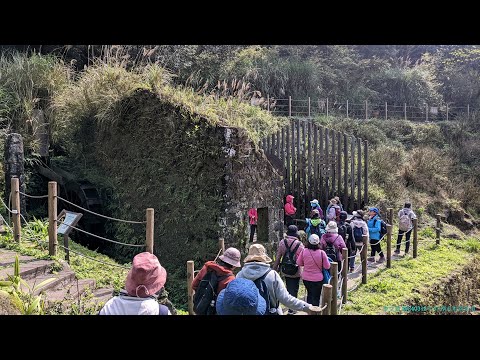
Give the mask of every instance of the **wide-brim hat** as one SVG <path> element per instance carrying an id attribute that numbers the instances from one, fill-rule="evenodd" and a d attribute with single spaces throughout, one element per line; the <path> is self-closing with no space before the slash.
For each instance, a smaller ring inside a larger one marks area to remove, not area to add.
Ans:
<path id="1" fill-rule="evenodd" d="M 244 262 L 245 263 L 253 261 L 257 261 L 261 262 L 268 263 L 272 262 L 272 260 L 266 253 L 266 251 L 263 245 L 259 244 L 252 244 L 249 249 L 248 255 L 245 257 Z"/>
<path id="2" fill-rule="evenodd" d="M 228 284 L 226 288 L 221 291 L 217 297 L 216 304 L 216 310 L 218 315 L 263 315 L 266 311 L 266 301 L 260 294 L 254 282 L 251 280 L 243 278 L 236 278 Z"/>
<path id="3" fill-rule="evenodd" d="M 308 238 L 308 242 L 313 245 L 318 245 L 320 241 L 320 239 L 318 235 L 317 234 L 313 234 Z"/>
<path id="4" fill-rule="evenodd" d="M 326 228 L 326 232 L 329 233 L 338 233 L 338 227 L 335 221 L 331 221 L 327 224 Z"/>
<path id="5" fill-rule="evenodd" d="M 224 253 L 220 256 L 219 257 L 220 260 L 235 267 L 241 267 L 240 258 L 241 260 L 241 255 L 239 250 L 235 248 L 231 247 L 227 249 L 226 249 Z"/>
<path id="6" fill-rule="evenodd" d="M 134 257 L 132 264 L 132 267 L 127 275 L 126 280 L 125 288 L 130 296 L 145 297 L 151 296 L 158 292 L 165 284 L 167 276 L 167 272 L 160 264 L 158 259 L 155 255 L 148 252 L 142 252 Z"/>

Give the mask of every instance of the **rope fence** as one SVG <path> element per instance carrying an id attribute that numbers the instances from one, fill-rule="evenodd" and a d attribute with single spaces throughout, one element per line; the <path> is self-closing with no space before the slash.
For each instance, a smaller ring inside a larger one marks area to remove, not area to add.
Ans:
<path id="1" fill-rule="evenodd" d="M 78 255 L 89 259 L 106 265 L 118 267 L 126 269 L 131 269 L 128 267 L 126 267 L 122 265 L 114 264 L 105 262 L 94 258 L 83 254 L 81 253 L 66 247 L 60 244 L 57 245 L 69 252 L 72 252 Z"/>

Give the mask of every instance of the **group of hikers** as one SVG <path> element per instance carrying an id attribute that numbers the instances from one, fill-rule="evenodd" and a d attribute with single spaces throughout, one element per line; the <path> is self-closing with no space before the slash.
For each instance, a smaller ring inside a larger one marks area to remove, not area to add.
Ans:
<path id="1" fill-rule="evenodd" d="M 330 263 L 337 262 L 339 273 L 342 268 L 342 248 L 348 248 L 348 264 L 350 272 L 354 271 L 356 253 L 363 245 L 363 235 L 368 236 L 371 247 L 371 255 L 366 261 L 375 262 L 375 254 L 379 255 L 378 263 L 385 261 L 380 242 L 385 231 L 384 224 L 376 207 L 368 207 L 368 216 L 361 210 L 353 211 L 351 218 L 344 210 L 338 198 L 332 198 L 324 214 L 317 199 L 311 200 L 311 216 L 303 221 L 295 218 L 296 209 L 293 205 L 293 196 L 289 194 L 286 198 L 285 214 L 287 229 L 284 237 L 277 245 L 275 261 L 268 255 L 266 249 L 262 244 L 254 243 L 249 246 L 248 253 L 241 265 L 241 253 L 237 248 L 230 247 L 214 260 L 205 263 L 192 282 L 194 312 L 199 315 L 283 315 L 282 305 L 288 309 L 288 314 L 295 314 L 298 310 L 310 314 L 317 310 L 312 306 L 319 306 L 323 284 L 328 283 Z M 167 274 L 154 254 L 143 252 L 133 258 L 132 268 L 127 276 L 125 287 L 119 295 L 109 300 L 100 311 L 100 315 L 171 315 L 167 307 L 158 303 L 158 295 L 163 289 Z M 410 203 L 406 203 L 399 213 L 399 231 L 395 253 L 399 255 L 402 236 L 406 236 L 405 253 L 408 255 L 410 236 L 413 225 L 412 220 L 416 218 Z M 297 298 L 301 279 L 306 289 L 306 301 Z M 298 229 L 294 222 L 306 223 L 304 231 Z M 252 215 L 257 216 L 256 211 L 249 212 L 250 222 Z"/>

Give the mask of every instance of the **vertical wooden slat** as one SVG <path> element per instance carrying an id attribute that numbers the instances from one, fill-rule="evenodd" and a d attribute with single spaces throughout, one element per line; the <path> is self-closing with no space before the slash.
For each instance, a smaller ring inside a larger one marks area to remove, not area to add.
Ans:
<path id="1" fill-rule="evenodd" d="M 154 239 L 154 209 L 152 208 L 147 208 L 146 211 L 146 251 L 152 253 L 153 255 Z"/>
<path id="2" fill-rule="evenodd" d="M 313 174 L 314 178 L 313 179 L 313 192 L 312 199 L 317 197 L 318 191 L 317 189 L 318 185 L 318 178 L 317 180 L 318 174 L 317 168 L 318 166 L 318 133 L 317 135 L 318 129 L 317 127 L 314 123 L 313 128 L 314 133 L 313 142 L 313 166 L 314 164 Z"/>
<path id="3" fill-rule="evenodd" d="M 266 151 L 267 148 L 266 145 L 266 140 L 264 137 L 262 140 L 262 148 L 266 154 L 267 149 Z"/>
<path id="4" fill-rule="evenodd" d="M 281 160 L 282 160 L 281 148 L 280 141 L 280 130 L 278 130 L 276 134 L 276 149 L 277 147 L 276 153 L 277 157 Z"/>
<path id="5" fill-rule="evenodd" d="M 318 201 L 319 199 L 320 204 L 322 204 L 322 200 L 325 196 L 324 194 L 325 190 L 324 179 L 323 167 L 324 159 L 324 130 L 323 126 L 319 126 L 319 138 L 320 150 L 319 155 L 320 153 L 319 160 L 319 177 L 320 179 L 318 197 L 319 195 Z"/>
<path id="6" fill-rule="evenodd" d="M 307 194 L 307 169 L 308 171 L 307 162 L 307 135 L 306 130 L 305 121 L 302 121 L 302 134 L 303 144 L 301 156 L 302 158 L 302 183 L 303 187 L 302 198 L 304 204 L 305 214 L 308 214 L 307 203 L 308 199 Z"/>
<path id="7" fill-rule="evenodd" d="M 329 187 L 330 174 L 329 169 L 330 171 L 329 156 L 329 129 L 325 128 L 325 147 L 324 168 L 325 179 L 324 198 L 324 203 L 322 204 L 322 208 L 325 209 L 328 203 L 330 190 Z"/>
<path id="8" fill-rule="evenodd" d="M 354 165 L 355 161 L 355 137 L 351 137 L 351 161 L 350 163 L 351 167 L 350 171 L 351 177 L 350 185 L 351 189 L 350 188 L 351 200 L 351 205 L 352 211 L 356 208 L 354 207 L 355 201 L 355 171 L 354 173 L 355 167 Z"/>
<path id="9" fill-rule="evenodd" d="M 297 199 L 297 194 L 295 193 L 296 189 L 296 178 L 295 176 L 296 172 L 296 167 L 295 146 L 295 121 L 291 120 L 291 182 L 290 180 L 291 188 L 291 192 L 295 197 L 294 201 L 295 207 L 299 208 L 298 207 L 298 203 L 299 199 Z"/>
<path id="10" fill-rule="evenodd" d="M 193 292 L 192 285 L 194 277 L 194 261 L 189 260 L 191 261 L 187 261 L 187 285 L 188 301 L 187 299 L 188 305 L 188 311 L 189 315 L 195 315 L 193 308 Z"/>
<path id="11" fill-rule="evenodd" d="M 364 202 L 366 206 L 368 203 L 368 142 L 366 139 L 364 142 L 364 180 L 363 178 L 364 184 Z"/>
<path id="12" fill-rule="evenodd" d="M 276 133 L 272 133 L 271 136 L 271 149 L 270 153 L 273 155 L 278 155 L 275 153 L 276 147 L 276 142 L 275 144 L 276 138 Z"/>
<path id="13" fill-rule="evenodd" d="M 301 147 L 301 127 L 300 120 L 297 119 L 297 167 L 296 171 L 297 177 L 297 191 L 299 203 L 299 208 L 301 213 L 303 213 L 303 206 L 304 200 L 302 195 L 301 194 L 301 177 L 302 167 L 301 154 L 302 156 Z"/>
<path id="14" fill-rule="evenodd" d="M 361 204 L 362 200 L 361 195 L 361 186 L 362 168 L 361 147 L 362 143 L 362 139 L 358 138 L 357 141 L 357 155 L 358 157 L 357 162 L 358 160 L 357 169 L 357 194 L 358 208 L 361 209 Z"/>
<path id="15" fill-rule="evenodd" d="M 267 145 L 266 152 L 271 154 L 271 140 L 270 136 L 267 136 Z"/>
<path id="16" fill-rule="evenodd" d="M 338 181 L 337 188 L 337 193 L 341 201 L 342 198 L 341 193 L 342 176 L 341 169 L 342 158 L 341 137 L 341 133 L 337 131 L 337 148 L 338 146 L 337 153 L 337 183 Z"/>
<path id="17" fill-rule="evenodd" d="M 344 159 L 344 191 L 343 202 L 344 210 L 348 212 L 349 207 L 348 200 L 348 169 L 349 165 L 348 160 L 348 139 L 347 134 L 343 134 Z"/>
<path id="18" fill-rule="evenodd" d="M 331 133 L 331 141 L 332 145 L 331 154 L 332 174 L 331 189 L 332 196 L 335 194 L 336 190 L 336 171 L 337 171 L 335 162 L 336 156 L 336 133 L 332 128 Z"/>
<path id="19" fill-rule="evenodd" d="M 290 194 L 292 190 L 291 189 L 291 163 L 290 142 L 290 126 L 286 126 L 285 129 L 285 136 L 286 156 L 286 184 L 287 184 L 286 188 L 287 194 Z"/>
<path id="20" fill-rule="evenodd" d="M 312 123 L 309 119 L 308 124 L 308 174 L 307 179 L 308 177 L 308 183 L 307 187 L 308 191 L 307 202 L 313 199 L 312 195 L 313 189 L 313 178 L 312 173 L 313 175 L 312 152 L 312 134 L 313 128 Z"/>

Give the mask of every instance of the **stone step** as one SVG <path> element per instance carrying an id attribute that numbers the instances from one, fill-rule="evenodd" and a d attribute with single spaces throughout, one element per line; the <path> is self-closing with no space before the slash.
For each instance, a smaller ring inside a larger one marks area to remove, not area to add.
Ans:
<path id="1" fill-rule="evenodd" d="M 15 258 L 18 254 L 15 252 L 8 250 L 1 250 L 0 253 L 0 267 L 3 267 L 13 265 L 15 261 Z M 19 255 L 19 262 L 22 263 L 35 260 L 35 258 L 31 256 Z"/>
<path id="2" fill-rule="evenodd" d="M 44 274 L 47 273 L 55 262 L 50 260 L 37 260 L 26 263 L 20 265 L 20 277 L 25 280 L 31 279 Z M 13 266 L 5 269 L 0 269 L 0 280 L 7 280 L 9 275 L 13 276 L 14 272 Z"/>
<path id="3" fill-rule="evenodd" d="M 60 301 L 64 301 L 75 300 L 88 289 L 94 290 L 95 286 L 95 280 L 91 279 L 74 280 L 70 283 L 63 287 L 56 287 L 55 289 L 51 289 L 45 293 L 45 302 L 49 304 L 55 302 Z"/>
<path id="4" fill-rule="evenodd" d="M 40 275 L 34 278 L 27 280 L 27 284 L 29 285 L 30 289 L 24 286 L 22 287 L 24 291 L 28 291 L 36 287 L 33 292 L 33 295 L 37 295 L 42 292 L 46 292 L 51 289 L 56 290 L 64 288 L 70 286 L 75 279 L 75 273 L 70 270 L 63 270 L 55 274 L 46 274 Z M 36 286 L 45 280 L 51 278 L 56 279 L 51 282 L 40 287 Z"/>

